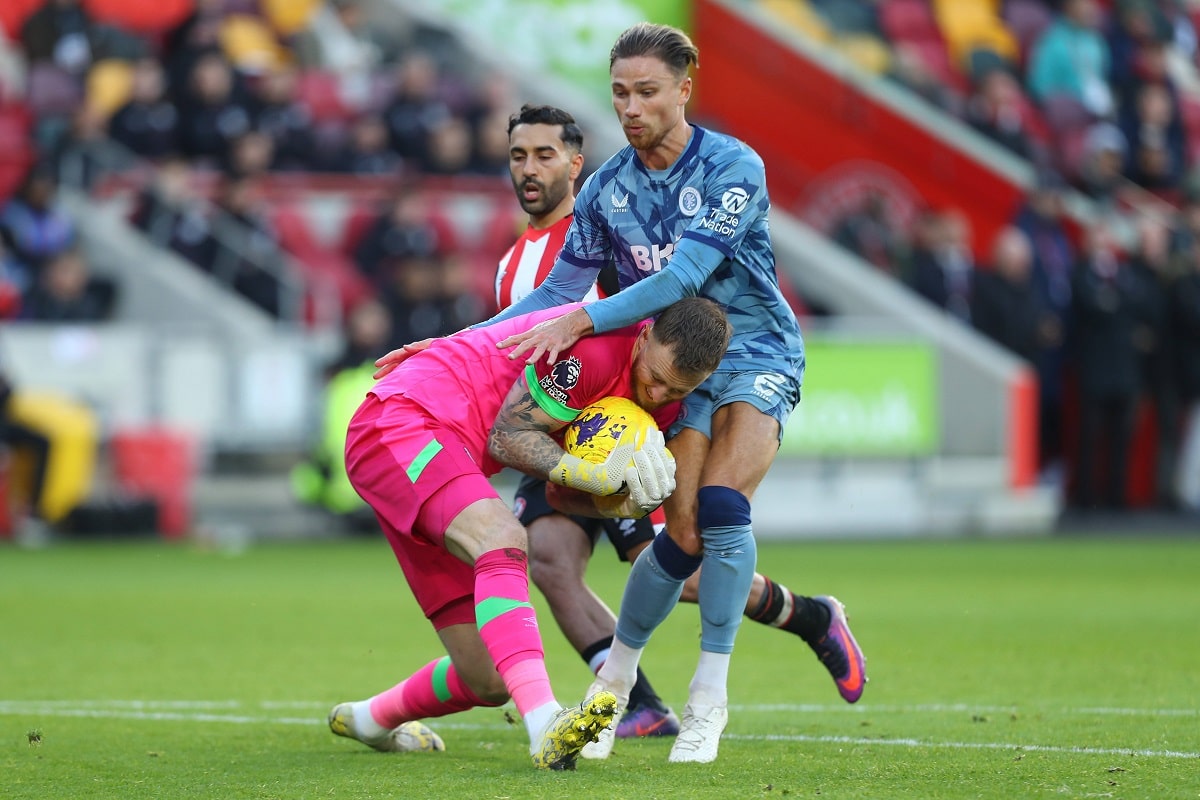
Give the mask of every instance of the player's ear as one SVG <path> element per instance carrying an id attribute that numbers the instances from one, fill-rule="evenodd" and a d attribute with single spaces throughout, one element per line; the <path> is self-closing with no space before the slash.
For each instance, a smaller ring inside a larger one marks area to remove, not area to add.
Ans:
<path id="1" fill-rule="evenodd" d="M 692 92 L 693 85 L 691 76 L 686 76 L 680 84 L 679 106 L 686 105 Z"/>
<path id="2" fill-rule="evenodd" d="M 584 163 L 584 155 L 580 152 L 574 155 L 571 160 L 571 165 L 569 173 L 570 178 L 573 182 L 578 178 L 581 173 Z"/>

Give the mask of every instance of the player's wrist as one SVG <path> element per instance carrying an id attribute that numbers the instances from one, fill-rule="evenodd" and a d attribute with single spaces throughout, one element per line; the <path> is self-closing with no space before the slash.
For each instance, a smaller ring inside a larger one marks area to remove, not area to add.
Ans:
<path id="1" fill-rule="evenodd" d="M 569 315 L 569 321 L 571 325 L 571 332 L 578 338 L 592 334 L 595 329 L 593 321 L 586 308 L 578 308 Z"/>
<path id="2" fill-rule="evenodd" d="M 562 486 L 586 492 L 595 495 L 609 495 L 620 491 L 624 482 L 611 480 L 605 465 L 590 462 L 566 452 L 546 476 L 549 481 Z"/>

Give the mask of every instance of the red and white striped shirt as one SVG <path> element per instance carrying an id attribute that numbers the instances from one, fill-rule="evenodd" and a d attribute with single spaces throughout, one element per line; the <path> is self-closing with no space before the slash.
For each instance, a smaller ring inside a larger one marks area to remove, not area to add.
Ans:
<path id="1" fill-rule="evenodd" d="M 549 273 L 565 241 L 566 234 L 574 215 L 569 214 L 548 228 L 538 229 L 529 226 L 499 262 L 495 285 L 498 307 L 502 310 L 521 300 L 542 282 Z M 584 299 L 590 301 L 598 299 L 597 289 L 594 284 Z"/>

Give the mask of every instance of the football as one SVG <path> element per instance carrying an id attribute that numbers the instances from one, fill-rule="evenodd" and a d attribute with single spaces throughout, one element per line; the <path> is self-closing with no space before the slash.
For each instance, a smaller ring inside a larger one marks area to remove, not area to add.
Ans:
<path id="1" fill-rule="evenodd" d="M 421 752 L 442 751 L 446 750 L 444 742 L 440 736 L 427 726 L 418 721 L 409 721 L 396 728 L 391 735 L 393 742 L 392 750 L 396 752 Z"/>
<path id="2" fill-rule="evenodd" d="M 610 396 L 597 401 L 584 409 L 566 428 L 563 439 L 566 452 L 593 463 L 603 463 L 621 436 L 631 425 L 643 431 L 638 443 L 644 440 L 644 434 L 659 427 L 652 416 L 629 398 Z"/>

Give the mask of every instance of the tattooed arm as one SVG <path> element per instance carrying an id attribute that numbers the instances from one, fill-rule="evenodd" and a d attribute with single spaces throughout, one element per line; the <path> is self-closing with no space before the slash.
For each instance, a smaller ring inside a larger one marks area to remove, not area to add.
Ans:
<path id="1" fill-rule="evenodd" d="M 538 478 L 547 479 L 564 455 L 564 450 L 550 435 L 565 426 L 566 422 L 556 419 L 545 412 L 535 401 L 531 395 L 523 375 L 512 387 L 505 399 L 489 434 L 488 443 L 488 454 L 500 463 Z"/>

